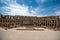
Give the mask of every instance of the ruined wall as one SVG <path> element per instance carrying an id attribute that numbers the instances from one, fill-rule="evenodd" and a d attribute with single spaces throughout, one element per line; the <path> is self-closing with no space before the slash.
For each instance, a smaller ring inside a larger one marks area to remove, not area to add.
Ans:
<path id="1" fill-rule="evenodd" d="M 5 28 L 6 26 L 6 28 L 15 27 L 21 27 L 26 26 L 27 27 L 31 26 L 34 27 L 38 27 L 51 28 L 58 28 L 56 27 L 60 26 L 60 21 L 59 16 L 53 16 L 43 17 L 39 17 L 27 16 L 14 16 L 4 15 L 0 15 L 0 26 Z"/>

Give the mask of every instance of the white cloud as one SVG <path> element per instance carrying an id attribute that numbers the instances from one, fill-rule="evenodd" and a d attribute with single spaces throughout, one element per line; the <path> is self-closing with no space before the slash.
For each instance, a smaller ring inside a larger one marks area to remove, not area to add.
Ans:
<path id="1" fill-rule="evenodd" d="M 38 4 L 46 2 L 46 0 L 36 0 L 36 1 Z"/>
<path id="2" fill-rule="evenodd" d="M 32 14 L 31 12 L 30 14 L 27 6 L 19 5 L 14 4 L 16 5 L 12 4 L 10 4 L 8 8 L 8 6 L 2 8 L 7 9 L 11 10 L 9 11 L 11 12 L 5 12 L 9 15 L 20 15 L 31 16 L 35 16 L 33 14 L 34 12 L 32 10 Z"/>
<path id="3" fill-rule="evenodd" d="M 54 12 L 56 13 L 56 15 L 60 15 L 60 11 Z"/>
<path id="4" fill-rule="evenodd" d="M 10 0 L 8 1 L 7 0 L 3 2 L 6 3 L 8 6 L 4 6 L 4 7 L 2 7 L 4 10 L 6 10 L 7 12 L 4 12 L 7 13 L 8 15 L 39 16 L 41 17 L 41 16 L 46 16 L 46 15 L 42 15 L 41 13 L 40 15 L 37 15 L 38 13 L 37 13 L 37 10 L 31 10 L 31 13 L 29 12 L 29 7 L 28 6 L 26 6 L 23 4 L 23 5 L 20 5 L 16 2 L 16 0 Z M 9 5 L 8 2 L 14 2 L 14 3 L 10 3 Z M 8 11 L 9 9 L 10 11 Z M 7 1 L 7 2 L 6 1 Z"/>

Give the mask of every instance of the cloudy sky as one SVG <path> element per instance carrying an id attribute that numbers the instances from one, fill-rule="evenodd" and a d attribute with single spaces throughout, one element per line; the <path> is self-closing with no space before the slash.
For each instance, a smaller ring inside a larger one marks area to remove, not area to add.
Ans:
<path id="1" fill-rule="evenodd" d="M 56 15 L 60 15 L 60 0 L 0 0 L 0 13 L 6 15 L 16 15 L 29 16 L 47 16 Z"/>

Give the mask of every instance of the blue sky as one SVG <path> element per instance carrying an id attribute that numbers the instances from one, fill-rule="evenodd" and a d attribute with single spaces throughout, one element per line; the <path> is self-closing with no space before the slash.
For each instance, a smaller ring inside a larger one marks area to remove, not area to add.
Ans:
<path id="1" fill-rule="evenodd" d="M 5 15 L 16 15 L 29 16 L 47 16 L 60 15 L 60 0 L 0 0 L 0 13 L 4 14 Z"/>

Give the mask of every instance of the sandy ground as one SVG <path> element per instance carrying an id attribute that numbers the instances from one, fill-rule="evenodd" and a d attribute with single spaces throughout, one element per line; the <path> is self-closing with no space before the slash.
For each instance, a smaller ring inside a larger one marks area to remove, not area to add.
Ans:
<path id="1" fill-rule="evenodd" d="M 60 32 L 55 32 L 47 29 L 43 29 L 46 31 L 29 31 L 25 30 L 27 31 L 21 30 L 15 30 L 15 28 L 11 29 L 5 30 L 1 28 L 0 29 L 0 40 L 60 40 Z M 52 32 L 49 32 L 50 31 Z"/>

